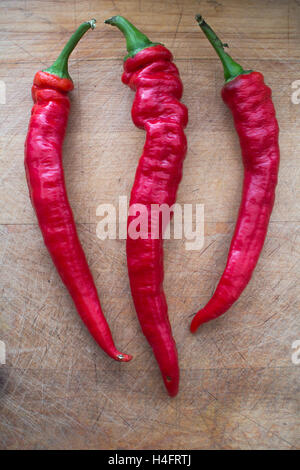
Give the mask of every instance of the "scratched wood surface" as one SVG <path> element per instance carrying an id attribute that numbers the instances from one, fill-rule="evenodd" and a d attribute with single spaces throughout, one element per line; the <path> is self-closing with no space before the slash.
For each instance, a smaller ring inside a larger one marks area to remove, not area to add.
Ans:
<path id="1" fill-rule="evenodd" d="M 295 0 L 204 1 L 188 0 L 60 1 L 2 0 L 0 6 L 0 80 L 6 84 L 6 104 L 0 104 L 0 276 L 1 298 L 0 340 L 6 344 L 6 365 L 0 365 L 0 448 L 7 449 L 291 449 L 300 447 L 299 414 L 299 366 L 292 363 L 292 343 L 300 338 L 299 308 L 300 104 L 293 104 L 291 83 L 300 79 L 300 2 Z M 125 44 L 118 31 L 102 23 L 105 19 L 116 14 L 125 15 L 154 40 L 162 42 L 172 50 L 184 84 L 183 102 L 189 107 L 190 122 L 187 131 L 189 147 L 178 197 L 178 203 L 205 204 L 205 242 L 202 251 L 186 251 L 184 239 L 165 242 L 165 287 L 170 317 L 178 347 L 181 371 L 180 394 L 174 399 L 168 399 L 151 351 L 140 330 L 130 295 L 127 273 L 124 240 L 98 240 L 96 206 L 105 203 L 118 204 L 118 196 L 129 196 L 145 135 L 132 124 L 130 116 L 133 92 L 120 83 Z M 72 108 L 64 150 L 64 164 L 68 191 L 81 239 L 100 294 L 103 307 L 119 347 L 135 357 L 130 364 L 116 364 L 97 347 L 82 324 L 44 246 L 28 196 L 23 167 L 23 148 L 31 107 L 30 88 L 35 71 L 50 65 L 75 27 L 93 16 L 98 21 L 96 30 L 88 33 L 72 56 L 70 70 L 76 87 L 72 95 Z M 221 65 L 194 20 L 195 13 L 202 13 L 230 47 L 231 54 L 245 67 L 262 71 L 272 89 L 280 126 L 281 164 L 277 197 L 266 243 L 253 278 L 238 302 L 225 316 L 205 326 L 194 337 L 188 330 L 191 315 L 209 299 L 223 269 L 239 205 L 242 181 L 242 167 L 238 142 L 230 114 L 219 96 L 223 81 Z"/>

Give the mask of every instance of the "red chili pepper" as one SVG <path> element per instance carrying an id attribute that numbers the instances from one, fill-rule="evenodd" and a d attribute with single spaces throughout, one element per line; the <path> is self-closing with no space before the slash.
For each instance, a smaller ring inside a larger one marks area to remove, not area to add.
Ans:
<path id="1" fill-rule="evenodd" d="M 34 103 L 25 146 L 25 165 L 27 181 L 31 199 L 45 243 L 56 267 L 74 302 L 81 318 L 100 347 L 110 356 L 118 361 L 129 361 L 131 356 L 120 353 L 115 347 L 110 330 L 101 308 L 94 282 L 78 237 L 72 211 L 70 207 L 66 192 L 62 162 L 62 146 L 68 119 L 70 103 L 67 92 L 73 89 L 73 82 L 68 73 L 68 57 L 80 39 L 89 28 L 94 28 L 95 20 L 82 24 L 72 36 L 59 56 L 52 66 L 44 71 L 40 71 L 35 75 L 32 90 L 32 95 Z"/>
<path id="2" fill-rule="evenodd" d="M 182 85 L 177 68 L 172 62 L 172 53 L 161 45 L 152 42 L 123 17 L 117 16 L 105 21 L 119 28 L 126 38 L 128 54 L 125 59 L 122 81 L 136 91 L 136 94 L 132 109 L 132 120 L 137 127 L 144 128 L 147 134 L 143 153 L 139 162 L 131 195 L 130 205 L 143 204 L 148 214 L 148 231 L 145 238 L 132 239 L 128 232 L 127 241 L 127 259 L 131 290 L 136 310 L 143 332 L 152 348 L 161 371 L 165 385 L 170 396 L 174 396 L 178 393 L 179 375 L 177 352 L 168 316 L 168 310 L 163 287 L 163 253 L 162 230 L 160 226 L 158 239 L 151 239 L 151 204 L 166 204 L 170 207 L 174 204 L 177 190 L 182 174 L 182 166 L 186 151 L 186 138 L 183 131 L 188 119 L 187 108 L 179 102 L 182 95 Z M 137 216 L 129 216 L 128 227 Z"/>
<path id="3" fill-rule="evenodd" d="M 203 309 L 196 314 L 191 325 L 191 331 L 195 332 L 200 325 L 225 313 L 238 298 L 248 283 L 259 258 L 267 232 L 270 217 L 274 203 L 279 165 L 278 125 L 275 114 L 275 110 L 271 98 L 271 89 L 265 85 L 263 75 L 257 72 L 246 71 L 229 56 L 224 50 L 224 45 L 199 14 L 195 17 L 199 25 L 215 49 L 221 60 L 224 68 L 225 84 L 222 91 L 222 98 L 232 112 L 236 129 L 239 136 L 244 166 L 244 176 L 243 193 L 237 223 L 229 251 L 226 267 L 222 276 L 212 297 Z"/>

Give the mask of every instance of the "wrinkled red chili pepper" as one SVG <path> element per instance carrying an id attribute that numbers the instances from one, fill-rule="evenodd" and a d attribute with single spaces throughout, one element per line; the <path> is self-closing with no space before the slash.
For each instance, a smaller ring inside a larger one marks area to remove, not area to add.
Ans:
<path id="1" fill-rule="evenodd" d="M 72 211 L 68 200 L 65 186 L 62 162 L 62 146 L 68 119 L 70 103 L 67 93 L 73 89 L 73 82 L 68 73 L 68 58 L 75 46 L 86 31 L 90 28 L 94 28 L 95 20 L 82 24 L 72 36 L 59 56 L 52 66 L 44 71 L 37 72 L 34 78 L 32 93 L 34 103 L 25 145 L 25 167 L 30 196 L 46 246 L 60 275 L 70 294 L 83 321 L 98 344 L 108 355 L 118 361 L 129 361 L 131 356 L 120 353 L 115 347 L 110 330 L 101 308 L 94 282 L 78 237 Z"/>
<path id="2" fill-rule="evenodd" d="M 126 39 L 128 54 L 125 59 L 122 81 L 136 91 L 136 94 L 132 109 L 132 120 L 137 127 L 144 128 L 147 134 L 143 153 L 139 162 L 131 195 L 130 206 L 141 203 L 147 208 L 148 218 L 148 232 L 144 238 L 132 239 L 128 232 L 127 241 L 127 259 L 131 290 L 136 310 L 143 332 L 152 348 L 161 371 L 165 385 L 170 396 L 174 396 L 178 393 L 179 375 L 177 352 L 168 316 L 168 310 L 163 287 L 163 253 L 162 230 L 160 226 L 158 239 L 151 239 L 151 204 L 166 204 L 170 207 L 174 204 L 177 190 L 182 174 L 182 166 L 186 151 L 186 138 L 183 131 L 188 119 L 187 108 L 179 102 L 183 89 L 177 68 L 172 62 L 172 53 L 161 45 L 152 42 L 123 17 L 116 16 L 105 22 L 117 26 L 123 33 Z M 136 216 L 128 215 L 128 229 Z"/>
<path id="3" fill-rule="evenodd" d="M 244 174 L 243 193 L 237 223 L 229 251 L 226 268 L 211 299 L 195 316 L 191 324 L 191 331 L 195 332 L 200 325 L 225 313 L 239 297 L 248 283 L 256 265 L 266 237 L 269 221 L 275 198 L 275 191 L 279 166 L 279 151 L 278 136 L 279 130 L 271 97 L 271 89 L 265 85 L 263 75 L 257 72 L 246 71 L 229 56 L 224 50 L 224 45 L 200 15 L 196 15 L 196 20 L 218 54 L 224 67 L 225 84 L 222 90 L 222 98 L 230 109 L 233 115 L 235 127 L 239 136 L 244 166 Z"/>

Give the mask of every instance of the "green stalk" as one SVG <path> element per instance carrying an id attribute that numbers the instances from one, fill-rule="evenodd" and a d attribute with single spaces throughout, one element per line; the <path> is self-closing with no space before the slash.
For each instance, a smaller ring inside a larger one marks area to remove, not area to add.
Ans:
<path id="1" fill-rule="evenodd" d="M 61 78 L 66 78 L 72 80 L 68 72 L 68 60 L 71 53 L 81 38 L 90 28 L 93 29 L 95 28 L 96 21 L 97 20 L 93 19 L 89 21 L 82 23 L 78 28 L 73 34 L 68 41 L 58 57 L 52 65 L 48 68 L 44 70 L 44 71 L 57 76 Z"/>
<path id="2" fill-rule="evenodd" d="M 140 31 L 131 23 L 128 20 L 121 16 L 115 16 L 105 20 L 105 23 L 115 26 L 124 34 L 126 41 L 126 45 L 128 54 L 125 56 L 124 60 L 130 57 L 134 57 L 137 53 L 146 48 L 153 47 L 162 43 L 154 43 L 145 35 Z"/>
<path id="3" fill-rule="evenodd" d="M 195 17 L 200 27 L 217 53 L 223 65 L 225 82 L 226 83 L 232 80 L 236 77 L 242 74 L 248 74 L 252 72 L 251 70 L 244 70 L 241 65 L 236 62 L 224 51 L 224 47 L 228 47 L 228 45 L 221 42 L 221 41 L 209 25 L 206 23 L 201 15 L 196 15 Z"/>

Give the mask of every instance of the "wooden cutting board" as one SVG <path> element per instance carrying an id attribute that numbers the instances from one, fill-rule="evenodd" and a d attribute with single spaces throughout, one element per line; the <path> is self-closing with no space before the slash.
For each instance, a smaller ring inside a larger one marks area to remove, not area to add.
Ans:
<path id="1" fill-rule="evenodd" d="M 0 448 L 7 449 L 291 449 L 300 446 L 299 419 L 299 366 L 292 362 L 293 342 L 300 339 L 299 305 L 300 105 L 292 102 L 293 82 L 300 79 L 300 2 L 295 0 L 204 1 L 188 0 L 58 1 L 2 0 L 0 7 L 0 81 L 6 88 L 6 104 L 0 103 L 0 192 L 0 276 L 1 298 L 0 340 L 6 345 L 6 365 L 0 365 Z M 171 400 L 165 392 L 158 368 L 149 347 L 140 330 L 131 298 L 127 274 L 124 240 L 100 240 L 96 234 L 98 205 L 107 203 L 117 205 L 120 196 L 129 196 L 146 133 L 135 128 L 129 117 L 134 93 L 121 83 L 122 59 L 125 54 L 125 43 L 119 31 L 102 23 L 105 19 L 116 14 L 125 15 L 153 40 L 162 42 L 172 51 L 184 84 L 183 102 L 189 107 L 188 143 L 189 147 L 177 201 L 181 204 L 203 204 L 205 213 L 205 243 L 200 251 L 186 251 L 185 240 L 165 241 L 165 287 L 171 321 L 179 353 L 181 372 L 180 394 Z M 98 20 L 96 31 L 88 33 L 72 55 L 70 71 L 75 84 L 70 119 L 64 149 L 64 164 L 68 192 L 82 242 L 101 297 L 103 307 L 119 347 L 135 357 L 130 364 L 116 364 L 98 348 L 82 324 L 44 246 L 28 196 L 23 167 L 23 147 L 32 104 L 30 89 L 35 72 L 51 64 L 70 35 L 80 23 L 94 17 Z M 200 12 L 229 45 L 231 55 L 245 67 L 261 71 L 272 90 L 280 126 L 281 163 L 277 197 L 266 243 L 253 278 L 240 299 L 225 316 L 202 327 L 197 335 L 191 335 L 188 329 L 192 314 L 208 300 L 223 270 L 240 200 L 243 173 L 239 145 L 230 114 L 219 96 L 223 81 L 221 64 L 193 18 Z"/>

